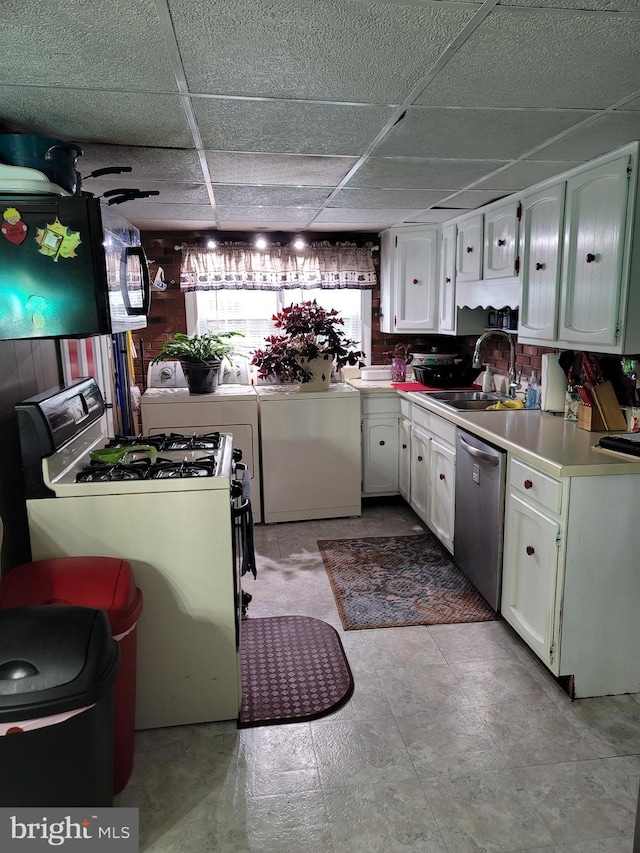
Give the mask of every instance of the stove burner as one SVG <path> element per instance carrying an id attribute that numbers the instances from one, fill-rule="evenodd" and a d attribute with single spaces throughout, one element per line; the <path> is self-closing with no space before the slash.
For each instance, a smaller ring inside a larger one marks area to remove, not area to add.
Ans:
<path id="1" fill-rule="evenodd" d="M 217 450 L 222 442 L 219 431 L 214 433 L 185 435 L 180 433 L 160 434 L 145 436 L 117 436 L 105 446 L 109 448 L 116 448 L 132 446 L 143 444 L 154 446 L 158 451 L 187 450 Z"/>
<path id="2" fill-rule="evenodd" d="M 214 477 L 218 466 L 215 456 L 211 455 L 192 461 L 186 459 L 182 461 L 174 461 L 158 457 L 153 461 L 149 458 L 145 458 L 129 463 L 120 463 L 114 464 L 96 461 L 85 467 L 76 476 L 76 482 L 102 482 L 149 479 L 165 479 L 199 477 Z"/>
<path id="3" fill-rule="evenodd" d="M 215 475 L 216 465 L 217 463 L 213 457 L 204 457 L 196 461 L 170 462 L 163 460 L 159 460 L 149 469 L 148 476 L 151 479 L 163 479 L 193 477 L 210 477 Z"/>
<path id="4" fill-rule="evenodd" d="M 126 464 L 113 464 L 96 461 L 85 467 L 76 476 L 76 482 L 101 482 L 135 480 L 141 480 L 145 478 L 150 467 L 150 460 L 145 459 Z"/>

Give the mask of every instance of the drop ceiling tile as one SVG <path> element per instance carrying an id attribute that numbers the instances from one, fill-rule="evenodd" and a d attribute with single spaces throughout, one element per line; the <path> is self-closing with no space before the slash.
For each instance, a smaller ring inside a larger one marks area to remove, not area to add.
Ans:
<path id="1" fill-rule="evenodd" d="M 282 221 L 275 220 L 266 224 L 256 225 L 251 222 L 244 219 L 236 220 L 225 220 L 220 221 L 219 232 L 224 231 L 242 231 L 265 232 L 274 232 L 278 231 L 287 232 L 298 232 L 301 228 L 300 222 Z M 305 231 L 310 229 L 305 224 Z"/>
<path id="2" fill-rule="evenodd" d="M 348 182 L 348 188 L 359 187 L 413 189 L 440 189 L 449 190 L 463 187 L 509 162 L 504 160 L 461 161 L 418 158 L 397 158 L 369 157 Z"/>
<path id="3" fill-rule="evenodd" d="M 392 112 L 389 107 L 315 104 L 278 101 L 249 101 L 194 98 L 193 103 L 205 148 L 233 151 L 317 154 L 360 155 L 379 131 Z"/>
<path id="4" fill-rule="evenodd" d="M 315 224 L 326 223 L 343 224 L 345 228 L 353 226 L 376 228 L 402 222 L 407 218 L 417 215 L 419 211 L 414 209 L 362 210 L 357 210 L 334 208 L 325 208 L 314 219 Z"/>
<path id="5" fill-rule="evenodd" d="M 425 208 L 435 204 L 446 195 L 449 195 L 452 190 L 447 190 L 375 189 L 360 189 L 346 188 L 339 191 L 332 199 L 329 206 L 339 208 L 347 208 L 363 210 L 374 209 L 412 208 L 417 209 Z"/>
<path id="6" fill-rule="evenodd" d="M 563 139 L 544 148 L 532 155 L 530 159 L 569 159 L 585 161 L 613 150 L 631 141 L 640 139 L 640 112 L 623 113 L 616 111 L 605 115 L 596 121 L 576 131 Z"/>
<path id="7" fill-rule="evenodd" d="M 136 188 L 141 190 L 158 192 L 159 195 L 151 197 L 152 200 L 162 204 L 174 203 L 193 204 L 209 204 L 209 198 L 205 184 L 179 183 L 164 181 L 151 181 L 143 179 L 125 178 L 118 176 L 112 178 L 105 176 L 104 178 L 83 180 L 83 189 L 92 193 L 96 196 L 100 196 L 106 191 L 121 188 Z"/>
<path id="8" fill-rule="evenodd" d="M 133 171 L 116 177 L 129 180 L 152 180 L 183 181 L 200 184 L 204 179 L 196 150 L 165 149 L 146 147 L 136 147 L 87 143 L 82 145 L 83 154 L 78 163 L 79 168 L 84 177 L 97 169 L 112 166 L 131 166 Z M 98 180 L 106 180 L 111 175 Z M 89 183 L 87 189 L 91 190 Z"/>
<path id="9" fill-rule="evenodd" d="M 127 202 L 114 206 L 116 210 L 136 226 L 138 219 L 164 221 L 162 220 L 191 221 L 196 220 L 209 222 L 209 227 L 215 227 L 215 218 L 213 209 L 208 205 L 184 204 L 163 204 L 150 199 Z"/>
<path id="10" fill-rule="evenodd" d="M 378 103 L 399 103 L 408 95 L 417 79 L 423 75 L 474 15 L 476 8 L 398 3 L 344 2 L 337 0 L 282 0 L 267 4 L 260 0 L 236 0 L 232 3 L 212 3 L 208 0 L 171 0 L 171 15 L 191 92 Z"/>
<path id="11" fill-rule="evenodd" d="M 223 185 L 215 184 L 214 191 L 217 205 L 247 207 L 252 206 L 320 208 L 327 199 L 330 193 L 329 187 L 321 189 L 304 187 L 300 188 L 288 186 L 284 187 L 272 186 Z"/>
<path id="12" fill-rule="evenodd" d="M 181 220 L 168 218 L 164 219 L 148 218 L 138 215 L 135 222 L 129 217 L 130 221 L 137 227 L 146 232 L 152 232 L 156 231 L 166 233 L 166 231 L 183 231 L 192 233 L 204 230 L 208 231 L 215 230 L 215 225 L 211 219 L 197 220 Z"/>
<path id="13" fill-rule="evenodd" d="M 217 151 L 207 151 L 206 156 L 213 182 L 236 184 L 275 184 L 295 186 L 335 187 L 358 160 L 354 157 L 343 157 L 267 154 L 244 153 Z"/>
<path id="14" fill-rule="evenodd" d="M 622 111 L 626 110 L 630 110 L 635 111 L 640 110 L 640 97 L 627 102 L 619 109 Z"/>
<path id="15" fill-rule="evenodd" d="M 77 84 L 88 87 L 176 92 L 176 84 L 167 56 L 154 0 L 110 0 L 106 3 L 74 2 L 67 0 L 50 0 L 45 4 L 31 1 L 10 3 L 2 2 L 2 25 L 0 29 L 0 55 L 11 60 L 3 63 L 2 74 L 3 82 L 18 84 L 55 85 L 66 86 Z M 88 99 L 85 92 L 77 98 Z"/>
<path id="16" fill-rule="evenodd" d="M 527 7 L 532 6 L 537 7 L 600 11 L 638 11 L 638 0 L 501 0 L 501 6 Z"/>
<path id="17" fill-rule="evenodd" d="M 455 217 L 469 210 L 465 208 L 447 208 L 445 209 L 431 209 L 417 215 L 412 221 L 419 223 L 432 223 L 434 224 L 446 222 Z"/>
<path id="18" fill-rule="evenodd" d="M 474 185 L 474 189 L 494 189 L 512 192 L 524 189 L 561 173 L 579 164 L 580 161 L 569 162 L 563 161 L 550 162 L 523 160 Z"/>
<path id="19" fill-rule="evenodd" d="M 312 219 L 317 212 L 317 208 L 295 208 L 273 207 L 263 207 L 224 204 L 216 206 L 221 222 L 232 220 L 236 222 L 254 223 L 258 225 L 262 224 L 271 227 L 273 222 L 282 222 L 287 221 L 297 223 L 298 227 Z"/>
<path id="20" fill-rule="evenodd" d="M 80 89 L 30 88 L 0 85 L 0 98 L 4 115 L 11 117 L 14 121 L 42 127 L 47 134 L 65 140 L 105 142 L 121 145 L 134 145 L 187 148 L 193 146 L 193 140 L 178 96 L 97 91 L 90 94 Z"/>
<path id="21" fill-rule="evenodd" d="M 466 190 L 443 201 L 441 206 L 444 206 L 456 209 L 460 208 L 472 210 L 494 201 L 498 200 L 508 194 L 497 190 L 489 191 Z"/>
<path id="22" fill-rule="evenodd" d="M 640 18 L 625 16 L 600 16 L 587 13 L 558 14 L 553 11 L 525 11 L 496 7 L 418 98 L 417 103 L 433 105 L 583 108 L 590 109 L 604 108 L 637 90 L 640 34 Z"/>
<path id="23" fill-rule="evenodd" d="M 410 108 L 403 119 L 396 124 L 375 151 L 376 156 L 434 157 L 472 159 L 516 159 L 535 146 L 591 116 L 591 112 L 581 111 L 506 110 L 465 110 L 441 108 Z"/>

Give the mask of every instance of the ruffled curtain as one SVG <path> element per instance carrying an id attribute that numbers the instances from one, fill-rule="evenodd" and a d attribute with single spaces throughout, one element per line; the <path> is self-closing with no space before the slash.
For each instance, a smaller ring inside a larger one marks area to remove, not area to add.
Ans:
<path id="1" fill-rule="evenodd" d="M 183 292 L 225 289 L 248 289 L 271 290 L 303 288 L 337 289 L 344 288 L 374 289 L 376 282 L 376 274 L 371 254 L 372 244 L 362 247 L 351 244 L 332 245 L 328 242 L 317 242 L 300 251 L 288 246 L 275 245 L 260 251 L 246 244 L 236 243 L 223 244 L 214 249 L 207 249 L 200 246 L 183 246 L 180 287 Z"/>

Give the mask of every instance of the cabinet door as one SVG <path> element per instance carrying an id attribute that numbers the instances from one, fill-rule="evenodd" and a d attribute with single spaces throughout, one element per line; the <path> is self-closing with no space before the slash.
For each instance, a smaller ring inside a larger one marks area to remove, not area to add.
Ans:
<path id="1" fill-rule="evenodd" d="M 443 228 L 441 236 L 440 291 L 439 332 L 455 334 L 456 316 L 455 287 L 455 252 L 456 228 L 454 224 Z"/>
<path id="2" fill-rule="evenodd" d="M 524 337 L 531 340 L 553 342 L 557 336 L 557 319 L 561 266 L 560 262 L 562 233 L 564 216 L 565 183 L 561 182 L 524 199 L 520 236 L 520 247 L 522 290 L 519 324 L 519 338 Z"/>
<path id="3" fill-rule="evenodd" d="M 398 418 L 388 417 L 368 417 L 363 418 L 362 424 L 363 430 L 363 494 L 398 493 Z"/>
<path id="4" fill-rule="evenodd" d="M 563 296 L 561 300 L 558 339 L 577 344 L 586 349 L 591 345 L 616 347 L 620 336 L 619 317 L 624 239 L 629 182 L 630 157 L 625 155 L 607 164 L 590 170 L 567 181 L 566 221 L 564 243 L 563 276 Z"/>
<path id="5" fill-rule="evenodd" d="M 390 333 L 394 332 L 393 323 L 393 264 L 395 256 L 395 231 L 388 229 L 380 233 L 380 331 L 384 333 Z"/>
<path id="6" fill-rule="evenodd" d="M 508 493 L 505 517 L 505 532 L 501 608 L 501 613 L 532 649 L 553 671 L 557 658 L 556 588 L 559 559 L 559 544 L 560 525 L 520 498 L 514 491 Z"/>
<path id="7" fill-rule="evenodd" d="M 500 278 L 517 275 L 516 260 L 518 241 L 518 220 L 520 209 L 520 202 L 512 202 L 507 205 L 496 208 L 484 214 L 484 242 L 483 265 L 483 279 Z"/>
<path id="8" fill-rule="evenodd" d="M 399 422 L 398 474 L 398 486 L 400 494 L 408 503 L 410 500 L 410 485 L 411 481 L 410 477 L 411 461 L 411 422 L 403 417 Z"/>
<path id="9" fill-rule="evenodd" d="M 481 213 L 474 217 L 459 223 L 457 227 L 456 276 L 456 281 L 471 281 L 480 280 L 482 276 L 483 230 L 483 217 Z"/>
<path id="10" fill-rule="evenodd" d="M 430 437 L 424 430 L 414 425 L 411 430 L 410 505 L 425 523 L 428 521 L 428 488 L 429 454 Z"/>
<path id="11" fill-rule="evenodd" d="M 455 509 L 455 449 L 432 438 L 430 448 L 429 474 L 428 517 L 429 527 L 451 553 L 453 552 L 454 515 Z"/>
<path id="12" fill-rule="evenodd" d="M 438 229 L 421 227 L 399 231 L 395 238 L 395 260 L 393 281 L 394 299 L 394 332 L 438 332 L 438 293 L 437 268 Z"/>

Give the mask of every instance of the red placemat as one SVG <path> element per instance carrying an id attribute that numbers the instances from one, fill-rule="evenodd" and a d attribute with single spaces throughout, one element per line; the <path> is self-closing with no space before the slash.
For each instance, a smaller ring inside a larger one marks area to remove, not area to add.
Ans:
<path id="1" fill-rule="evenodd" d="M 455 388 L 440 388 L 429 386 L 427 386 L 417 382 L 405 382 L 403 383 L 391 383 L 392 387 L 408 392 L 415 391 L 432 391 L 455 390 L 476 390 L 481 386 L 462 386 Z"/>

